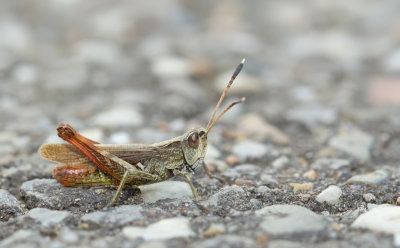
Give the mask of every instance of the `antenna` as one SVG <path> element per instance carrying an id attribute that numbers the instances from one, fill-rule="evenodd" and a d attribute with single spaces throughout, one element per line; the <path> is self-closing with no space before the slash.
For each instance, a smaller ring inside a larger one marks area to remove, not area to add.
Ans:
<path id="1" fill-rule="evenodd" d="M 210 130 L 221 117 L 231 108 L 237 104 L 244 102 L 247 99 L 244 97 L 242 98 L 240 99 L 242 100 L 236 101 L 232 103 L 217 117 L 208 127 L 206 131 L 206 133 L 207 135 Z"/>
<path id="2" fill-rule="evenodd" d="M 236 68 L 231 77 L 230 81 L 229 81 L 227 86 L 223 92 L 217 104 L 209 121 L 207 125 L 207 134 L 211 128 L 222 116 L 224 114 L 231 108 L 235 105 L 237 104 L 245 101 L 245 98 L 243 98 L 239 101 L 234 102 L 230 105 L 214 120 L 215 115 L 221 104 L 221 103 L 225 96 L 227 92 L 231 86 L 235 79 L 238 75 L 242 69 L 245 62 L 245 58 L 243 58 L 239 65 Z"/>

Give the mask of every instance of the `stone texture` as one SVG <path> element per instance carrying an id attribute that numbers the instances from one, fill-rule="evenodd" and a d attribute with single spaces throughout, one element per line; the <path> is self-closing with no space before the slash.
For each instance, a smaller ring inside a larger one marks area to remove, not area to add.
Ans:
<path id="1" fill-rule="evenodd" d="M 82 187 L 65 187 L 59 183 L 54 179 L 34 179 L 23 183 L 20 188 L 22 197 L 24 200 L 28 208 L 32 208 L 41 207 L 53 209 L 94 209 L 103 208 L 111 199 L 115 191 L 104 186 L 88 188 Z M 125 198 L 123 193 L 120 198 Z"/>
<path id="2" fill-rule="evenodd" d="M 139 186 L 142 193 L 143 201 L 147 203 L 151 203 L 155 202 L 159 200 L 168 199 L 189 199 L 193 198 L 192 192 L 188 183 L 184 182 L 176 181 L 166 181 L 158 183 L 147 185 Z"/>
<path id="3" fill-rule="evenodd" d="M 245 192 L 241 187 L 236 185 L 230 186 L 225 186 L 216 193 L 200 203 L 212 211 L 220 215 L 225 215 L 230 208 L 241 210 L 248 210 L 251 208 L 251 204 L 247 198 Z"/>
<path id="4" fill-rule="evenodd" d="M 260 158 L 268 152 L 268 147 L 265 145 L 261 143 L 253 141 L 248 140 L 237 144 L 233 147 L 233 152 L 240 160 L 244 161 L 248 159 L 255 159 Z"/>
<path id="5" fill-rule="evenodd" d="M 354 228 L 359 228 L 368 229 L 374 231 L 384 232 L 392 234 L 396 234 L 400 233 L 400 207 L 396 206 L 386 205 L 381 205 L 376 207 L 369 211 L 361 215 L 350 225 Z"/>
<path id="6" fill-rule="evenodd" d="M 338 117 L 337 111 L 334 109 L 328 107 L 315 105 L 316 106 L 300 106 L 293 109 L 289 111 L 288 115 L 288 119 L 292 121 L 297 121 L 306 125 L 312 127 L 319 125 L 329 125 L 334 123 Z"/>
<path id="7" fill-rule="evenodd" d="M 244 132 L 249 136 L 254 139 L 259 140 L 265 139 L 269 139 L 278 144 L 285 145 L 289 144 L 290 138 L 280 130 L 276 127 L 268 123 L 264 120 L 258 115 L 254 113 L 250 113 L 242 117 L 239 124 L 240 130 Z"/>
<path id="8" fill-rule="evenodd" d="M 165 219 L 158 222 L 152 224 L 144 228 L 142 227 L 137 227 L 133 226 L 125 227 L 122 231 L 123 235 L 127 238 L 133 240 L 138 238 L 142 238 L 147 241 L 168 239 L 175 238 L 182 238 L 191 237 L 196 234 L 191 229 L 189 223 L 189 219 L 185 218 L 171 218 L 169 219 Z"/>
<path id="9" fill-rule="evenodd" d="M 138 126 L 143 122 L 143 118 L 139 111 L 135 111 L 133 107 L 131 106 L 121 106 L 123 107 L 118 107 L 99 113 L 94 117 L 93 122 L 99 124 L 97 125 L 106 126 Z"/>
<path id="10" fill-rule="evenodd" d="M 273 206 L 268 206 L 256 211 L 256 215 L 260 216 L 263 219 L 260 226 L 264 231 L 271 235 L 278 236 L 283 236 L 288 237 L 298 235 L 303 235 L 309 233 L 315 234 L 321 232 L 326 228 L 328 224 L 324 217 L 317 214 L 303 207 L 294 205 L 271 205 Z"/>
<path id="11" fill-rule="evenodd" d="M 231 235 L 221 235 L 210 239 L 195 243 L 195 247 L 203 248 L 222 247 L 238 247 L 249 248 L 254 247 L 256 246 L 256 242 L 252 239 L 245 237 L 229 234 Z"/>
<path id="12" fill-rule="evenodd" d="M 54 208 L 58 205 L 58 206 L 62 206 L 61 201 L 57 196 L 51 196 L 39 191 L 40 189 L 44 189 L 48 190 L 49 186 L 53 187 L 57 187 L 59 188 L 63 186 L 53 179 L 33 179 L 35 180 L 28 181 L 22 184 L 21 189 L 21 193 L 28 203 L 32 203 L 31 206 L 40 206 Z"/>
<path id="13" fill-rule="evenodd" d="M 295 193 L 299 191 L 308 191 L 313 189 L 314 184 L 312 183 L 292 183 L 291 182 L 290 187 L 293 188 L 293 192 Z"/>
<path id="14" fill-rule="evenodd" d="M 66 211 L 48 210 L 50 209 L 42 208 L 34 208 L 29 211 L 28 216 L 38 222 L 42 225 L 46 227 L 52 227 L 58 225 L 60 225 L 66 220 L 72 216 L 72 214 Z"/>
<path id="15" fill-rule="evenodd" d="M 364 184 L 374 186 L 381 184 L 385 181 L 390 178 L 391 174 L 388 170 L 380 169 L 382 170 L 377 170 L 373 172 L 365 174 L 357 175 L 350 178 L 347 182 L 347 183 L 354 184 Z"/>
<path id="16" fill-rule="evenodd" d="M 144 216 L 143 217 L 142 210 L 143 210 L 141 206 L 122 205 L 117 207 L 101 211 L 98 211 L 86 214 L 81 217 L 81 221 L 92 224 L 100 225 L 104 225 L 123 226 L 131 222 L 138 220 L 142 220 Z"/>
<path id="17" fill-rule="evenodd" d="M 11 218 L 15 216 L 22 215 L 23 211 L 20 204 L 16 198 L 7 191 L 6 190 L 0 189 L 0 221 L 6 221 Z"/>
<path id="18" fill-rule="evenodd" d="M 330 139 L 329 144 L 331 147 L 345 152 L 361 160 L 368 160 L 370 157 L 370 151 L 374 140 L 372 136 L 368 134 L 361 131 L 354 130 L 350 131 L 345 131 Z"/>
<path id="19" fill-rule="evenodd" d="M 342 195 L 342 191 L 341 188 L 335 185 L 330 185 L 330 186 L 321 192 L 316 198 L 317 201 L 321 203 L 325 202 L 332 205 L 338 204 Z"/>

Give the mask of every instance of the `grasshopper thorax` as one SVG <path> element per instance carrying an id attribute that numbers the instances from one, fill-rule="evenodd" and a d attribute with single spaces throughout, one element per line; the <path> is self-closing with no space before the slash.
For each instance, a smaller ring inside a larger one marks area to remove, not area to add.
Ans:
<path id="1" fill-rule="evenodd" d="M 191 130 L 185 133 L 182 137 L 181 143 L 184 156 L 187 165 L 193 170 L 197 162 L 203 159 L 206 153 L 207 145 L 207 134 L 206 129 L 202 127 L 198 127 Z"/>

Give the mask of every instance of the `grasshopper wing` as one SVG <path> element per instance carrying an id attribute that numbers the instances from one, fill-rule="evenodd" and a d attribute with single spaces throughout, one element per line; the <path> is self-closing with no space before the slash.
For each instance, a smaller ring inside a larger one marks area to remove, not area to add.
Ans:
<path id="1" fill-rule="evenodd" d="M 40 156 L 50 161 L 66 164 L 72 165 L 77 164 L 84 164 L 90 162 L 90 160 L 83 154 L 77 149 L 73 146 L 69 144 L 44 144 L 39 148 L 39 152 Z"/>
<path id="2" fill-rule="evenodd" d="M 119 145 L 111 144 L 95 144 L 95 146 L 102 150 L 108 151 L 109 152 L 133 165 L 144 159 L 151 158 L 160 157 L 160 153 L 162 149 L 150 145 L 128 144 Z M 40 156 L 50 161 L 69 165 L 86 164 L 92 162 L 85 155 L 71 144 L 44 144 L 39 148 L 39 152 Z"/>

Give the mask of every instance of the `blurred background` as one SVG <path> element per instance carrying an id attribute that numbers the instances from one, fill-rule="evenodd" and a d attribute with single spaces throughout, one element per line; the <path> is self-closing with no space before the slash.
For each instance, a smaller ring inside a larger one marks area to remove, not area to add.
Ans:
<path id="1" fill-rule="evenodd" d="M 259 125 L 269 123 L 291 138 L 290 143 L 295 152 L 306 154 L 310 151 L 318 151 L 335 134 L 344 130 L 361 130 L 383 146 L 400 132 L 400 2 L 396 0 L 311 1 L 237 1 L 233 0 L 213 1 L 168 0 L 160 1 L 48 0 L 4 1 L 0 2 L 0 155 L 33 154 L 42 142 L 59 142 L 55 129 L 59 122 L 68 123 L 93 139 L 109 143 L 152 142 L 170 138 L 194 125 L 206 125 L 212 111 L 234 68 L 245 57 L 248 61 L 227 96 L 223 106 L 243 96 L 247 98 L 246 103 L 234 108 L 215 129 L 230 129 L 237 131 L 251 121 L 249 129 L 255 131 L 254 139 L 260 138 Z M 388 143 L 387 152 L 380 153 L 372 159 L 386 161 L 398 161 L 398 141 Z M 213 139 L 218 140 L 221 135 L 214 130 Z M 280 144 L 275 135 L 271 141 Z M 370 155 L 360 157 L 367 161 Z"/>

